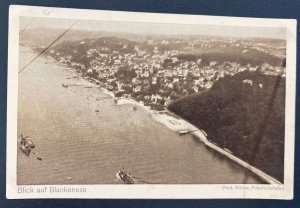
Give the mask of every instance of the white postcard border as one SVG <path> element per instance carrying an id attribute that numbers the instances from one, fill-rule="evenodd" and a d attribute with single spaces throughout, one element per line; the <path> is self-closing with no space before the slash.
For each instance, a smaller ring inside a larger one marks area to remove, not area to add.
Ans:
<path id="1" fill-rule="evenodd" d="M 245 18 L 237 17 L 225 17 L 194 15 L 144 13 L 92 10 L 42 7 L 12 5 L 9 10 L 8 59 L 7 118 L 7 157 L 6 196 L 10 199 L 35 198 L 137 198 L 145 199 L 148 198 L 164 199 L 197 199 L 228 198 L 285 199 L 293 199 L 294 166 L 295 114 L 296 67 L 296 20 L 278 19 Z M 198 25 L 200 24 L 236 26 L 279 27 L 285 27 L 287 32 L 286 77 L 286 102 L 285 135 L 285 167 L 284 185 L 244 185 L 222 184 L 204 185 L 200 184 L 188 185 L 85 185 L 46 185 L 18 186 L 16 177 L 17 151 L 17 115 L 18 93 L 19 19 L 19 16 L 73 19 L 92 20 L 135 22 L 186 24 L 186 23 Z M 50 192 L 51 187 L 64 188 L 78 188 L 85 189 L 86 192 L 75 193 L 57 192 Z M 18 188 L 23 188 L 32 189 L 34 193 L 18 193 Z M 39 189 L 44 189 L 49 190 L 44 193 L 35 193 Z"/>

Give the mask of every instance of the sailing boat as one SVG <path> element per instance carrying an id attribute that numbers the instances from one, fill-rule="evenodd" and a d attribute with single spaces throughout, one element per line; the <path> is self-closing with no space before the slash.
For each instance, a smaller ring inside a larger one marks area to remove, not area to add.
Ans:
<path id="1" fill-rule="evenodd" d="M 21 151 L 28 156 L 30 154 L 31 150 L 31 149 L 35 147 L 35 145 L 32 141 L 29 136 L 23 137 L 23 135 L 21 134 L 18 140 L 19 142 Z"/>
<path id="2" fill-rule="evenodd" d="M 118 171 L 116 175 L 117 178 L 121 180 L 126 184 L 134 184 L 133 178 L 132 177 L 129 172 L 124 169 L 124 167 Z"/>

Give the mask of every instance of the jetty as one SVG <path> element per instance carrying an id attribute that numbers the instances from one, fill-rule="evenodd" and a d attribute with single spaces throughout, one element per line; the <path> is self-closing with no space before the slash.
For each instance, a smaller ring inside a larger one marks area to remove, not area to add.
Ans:
<path id="1" fill-rule="evenodd" d="M 177 122 L 181 124 L 180 126 L 185 127 L 180 129 L 175 128 L 173 127 L 177 125 L 170 125 L 170 121 L 168 122 L 162 122 L 165 120 L 160 119 L 156 119 L 160 122 L 164 124 L 171 129 L 177 131 L 179 135 L 182 135 L 189 134 L 205 144 L 208 147 L 225 156 L 229 159 L 233 161 L 242 166 L 256 175 L 261 179 L 266 182 L 270 184 L 275 184 L 282 185 L 282 183 L 273 177 L 269 175 L 239 158 L 233 155 L 233 154 L 230 150 L 226 148 L 222 148 L 213 143 L 207 139 L 207 133 L 203 130 L 198 128 L 184 119 L 174 113 L 168 110 L 164 113 L 174 118 Z"/>
<path id="2" fill-rule="evenodd" d="M 256 175 L 267 183 L 272 184 L 282 185 L 282 183 L 273 177 L 256 168 L 248 163 L 237 157 L 232 154 L 230 150 L 221 148 L 207 140 L 207 138 L 205 134 L 200 130 L 196 131 L 194 131 L 190 134 L 197 138 L 205 144 L 205 145 L 218 152 L 235 162 L 254 173 Z"/>
<path id="3" fill-rule="evenodd" d="M 74 84 L 68 83 L 70 84 L 66 83 L 61 83 L 62 87 L 66 87 L 64 88 L 70 87 L 74 87 L 79 86 L 77 87 L 92 88 L 100 88 L 98 86 L 90 84 Z"/>

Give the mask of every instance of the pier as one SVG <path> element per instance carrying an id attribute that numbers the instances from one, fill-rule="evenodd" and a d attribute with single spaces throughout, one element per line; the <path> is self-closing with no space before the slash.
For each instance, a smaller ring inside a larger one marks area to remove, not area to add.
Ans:
<path id="1" fill-rule="evenodd" d="M 239 158 L 235 156 L 229 152 L 224 149 L 221 148 L 207 140 L 207 139 L 203 131 L 199 130 L 193 130 L 191 131 L 190 131 L 193 136 L 197 138 L 205 144 L 205 145 L 218 152 L 235 162 L 254 173 L 255 174 L 260 178 L 266 182 L 270 184 L 275 184 L 282 185 L 282 183 L 278 181 L 278 180 L 271 176 L 258 169 Z"/>

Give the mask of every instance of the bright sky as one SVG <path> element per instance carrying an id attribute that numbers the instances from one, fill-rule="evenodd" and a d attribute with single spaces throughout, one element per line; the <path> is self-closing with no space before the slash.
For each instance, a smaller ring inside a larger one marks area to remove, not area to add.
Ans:
<path id="1" fill-rule="evenodd" d="M 225 26 L 203 25 L 174 24 L 141 23 L 121 22 L 100 21 L 88 20 L 81 20 L 72 28 L 74 29 L 92 31 L 97 31 L 120 32 L 142 34 L 164 34 L 168 35 L 181 34 L 188 34 L 211 35 L 217 36 L 238 37 L 250 37 L 273 38 L 285 39 L 286 35 L 286 29 L 277 27 L 241 27 Z M 40 18 L 20 17 L 20 30 L 27 28 L 27 29 L 34 28 L 40 28 L 44 27 L 51 28 L 68 28 L 73 24 L 75 20 L 65 19 Z"/>

